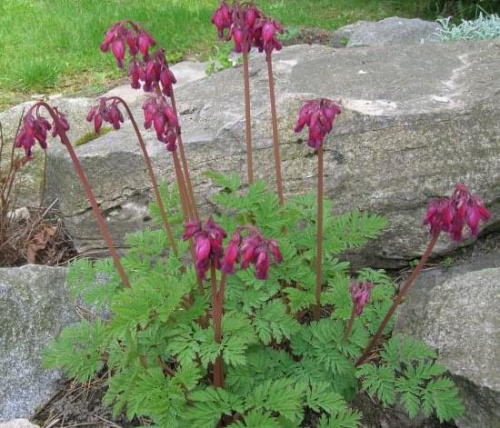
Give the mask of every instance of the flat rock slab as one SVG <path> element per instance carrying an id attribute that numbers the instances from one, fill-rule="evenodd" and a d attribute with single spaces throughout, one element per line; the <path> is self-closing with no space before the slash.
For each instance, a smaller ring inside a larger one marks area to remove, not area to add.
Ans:
<path id="1" fill-rule="evenodd" d="M 39 426 L 31 423 L 29 420 L 25 419 L 14 419 L 9 421 L 1 423 L 0 424 L 0 428 L 39 428 Z"/>
<path id="2" fill-rule="evenodd" d="M 341 100 L 343 112 L 325 146 L 325 191 L 335 202 L 335 211 L 339 213 L 356 208 L 385 215 L 389 221 L 389 227 L 365 252 L 365 262 L 380 266 L 396 266 L 422 254 L 429 236 L 421 223 L 430 199 L 450 195 L 456 182 L 465 181 L 473 192 L 479 193 L 492 213 L 492 227 L 500 220 L 500 106 L 498 102 L 500 91 L 500 41 L 350 49 L 339 50 L 317 45 L 288 47 L 274 57 L 274 63 L 285 190 L 287 195 L 302 193 L 316 187 L 316 159 L 302 140 L 307 136 L 295 134 L 293 130 L 299 108 L 305 99 L 324 97 Z M 224 172 L 238 171 L 245 177 L 244 107 L 242 89 L 242 68 L 234 68 L 184 86 L 175 92 L 197 200 L 207 212 L 206 198 L 217 191 L 203 174 L 208 168 Z M 150 186 L 135 137 L 130 126 L 125 125 L 122 130 L 108 134 L 77 149 L 118 244 L 122 246 L 125 233 L 150 225 L 147 204 L 150 198 Z M 103 247 L 97 227 L 67 155 L 56 145 L 49 158 L 49 183 L 52 191 L 59 195 L 62 212 L 79 251 Z M 275 187 L 268 99 L 267 73 L 263 56 L 258 56 L 251 60 L 250 72 L 251 80 L 255 175 L 268 181 L 271 188 Z M 172 164 L 167 152 L 151 132 L 144 132 L 160 180 L 174 181 Z M 439 241 L 435 253 L 444 254 L 456 248 L 446 237 Z"/>
<path id="3" fill-rule="evenodd" d="M 39 207 L 44 182 L 43 167 L 43 156 L 39 155 L 34 161 L 29 163 L 18 172 L 13 193 L 15 197 L 14 202 L 16 206 L 28 206 Z M 93 130 L 93 125 L 86 121 L 86 117 L 90 108 L 97 103 L 96 99 L 81 97 L 55 97 L 48 100 L 49 104 L 60 109 L 67 117 L 71 125 L 68 135 L 71 141 L 75 142 L 79 138 Z M 12 141 L 23 113 L 27 111 L 37 100 L 20 104 L 0 113 L 0 120 L 4 137 L 7 144 L 4 153 L 10 153 Z M 184 61 L 171 66 L 178 80 L 177 87 L 183 86 L 204 77 L 207 63 L 203 62 Z M 139 109 L 147 95 L 140 91 L 133 90 L 128 83 L 113 89 L 102 95 L 106 97 L 113 96 L 118 96 L 122 98 L 134 109 Z M 49 191 L 44 194 L 46 204 L 51 203 L 56 196 Z M 62 144 L 57 140 L 52 140 L 51 147 Z M 23 155 L 22 149 L 17 151 L 19 156 Z M 6 164 L 2 162 L 2 169 L 7 168 Z M 45 99 L 44 95 L 40 95 L 40 100 Z"/>
<path id="4" fill-rule="evenodd" d="M 32 265 L 19 268 L 0 268 L 0 421 L 7 421 L 13 418 L 30 417 L 38 406 L 42 405 L 56 392 L 61 375 L 58 371 L 47 370 L 42 367 L 40 352 L 51 340 L 56 338 L 63 327 L 77 320 L 70 294 L 66 287 L 66 269 Z"/>
<path id="5" fill-rule="evenodd" d="M 437 34 L 441 26 L 436 22 L 425 21 L 420 19 L 411 19 L 396 17 L 391 17 L 376 22 L 368 21 L 360 21 L 350 25 L 341 28 L 335 32 L 333 39 L 333 45 L 336 47 L 345 47 L 349 48 L 366 47 L 395 46 L 428 43 L 435 43 L 439 41 Z"/>
<path id="6" fill-rule="evenodd" d="M 400 333 L 421 339 L 437 350 L 439 362 L 445 365 L 459 387 L 466 406 L 466 415 L 455 422 L 459 428 L 498 428 L 500 420 L 500 320 L 497 313 L 500 302 L 500 262 L 497 252 L 496 257 L 492 255 L 448 270 L 438 269 L 424 273 L 409 294 L 405 303 L 398 311 L 395 333 Z"/>

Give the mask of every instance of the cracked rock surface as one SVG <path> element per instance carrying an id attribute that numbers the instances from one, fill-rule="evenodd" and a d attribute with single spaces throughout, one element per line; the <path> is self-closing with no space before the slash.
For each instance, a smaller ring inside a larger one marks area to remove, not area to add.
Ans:
<path id="1" fill-rule="evenodd" d="M 78 320 L 66 282 L 67 269 L 33 265 L 28 265 L 23 267 L 5 268 L 0 269 L 0 421 L 8 421 L 12 418 L 30 417 L 38 406 L 42 405 L 58 390 L 61 373 L 43 368 L 40 352 L 49 342 L 57 337 L 63 327 Z"/>
<path id="2" fill-rule="evenodd" d="M 446 269 L 438 268 L 423 272 L 398 311 L 394 332 L 423 340 L 437 351 L 438 361 L 446 367 L 458 387 L 466 408 L 466 414 L 455 421 L 459 428 L 496 428 L 500 426 L 500 321 L 497 310 L 500 305 L 500 269 L 499 248 L 497 244 L 491 252 L 484 253 Z"/>
<path id="3" fill-rule="evenodd" d="M 285 193 L 289 195 L 304 192 L 314 188 L 316 180 L 316 159 L 293 129 L 299 107 L 304 100 L 318 96 L 341 100 L 343 112 L 325 146 L 325 185 L 327 194 L 335 201 L 335 211 L 340 213 L 356 208 L 384 215 L 389 219 L 389 228 L 361 254 L 364 263 L 384 267 L 395 267 L 422 254 L 428 235 L 421 222 L 430 199 L 450 194 L 456 182 L 463 181 L 475 192 L 481 195 L 492 214 L 491 228 L 500 220 L 500 106 L 497 101 L 500 90 L 500 41 L 494 41 L 346 49 L 336 49 L 318 45 L 300 45 L 288 47 L 274 56 L 274 63 Z M 209 168 L 223 172 L 236 171 L 245 176 L 244 108 L 242 88 L 242 67 L 224 71 L 181 87 L 176 92 L 184 140 L 197 200 L 206 213 L 210 208 L 205 199 L 216 190 L 202 173 Z M 77 148 L 78 152 L 118 245 L 123 245 L 124 234 L 151 224 L 146 205 L 151 195 L 145 167 L 130 123 L 125 123 L 123 128 Z M 55 145 L 49 153 L 49 187 L 59 198 L 65 221 L 79 251 L 104 248 L 99 232 L 68 157 L 61 147 Z M 255 175 L 268 181 L 271 188 L 275 187 L 265 59 L 257 54 L 250 63 Z M 151 132 L 143 132 L 160 181 L 173 182 L 174 175 L 170 156 Z M 434 253 L 445 254 L 457 248 L 456 244 L 444 239 L 439 241 Z M 132 106 L 142 123 L 141 107 L 138 103 Z"/>

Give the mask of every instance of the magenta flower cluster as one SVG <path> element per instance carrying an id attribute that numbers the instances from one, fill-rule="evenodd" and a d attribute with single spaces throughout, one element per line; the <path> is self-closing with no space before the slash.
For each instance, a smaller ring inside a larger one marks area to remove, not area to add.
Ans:
<path id="1" fill-rule="evenodd" d="M 268 278 L 271 256 L 278 265 L 283 260 L 276 240 L 264 238 L 259 230 L 254 226 L 241 226 L 234 233 L 226 249 L 223 248 L 223 239 L 228 235 L 210 216 L 202 227 L 200 220 L 189 221 L 185 225 L 184 239 L 194 238 L 195 252 L 195 264 L 198 277 L 205 280 L 207 272 L 212 261 L 216 268 L 228 274 L 235 274 L 235 263 L 239 261 L 241 269 L 245 269 L 254 264 L 256 278 L 263 280 Z M 247 231 L 246 237 L 242 238 L 242 231 Z"/>
<path id="2" fill-rule="evenodd" d="M 255 275 L 257 279 L 266 280 L 268 277 L 271 258 L 279 265 L 282 261 L 282 256 L 277 242 L 273 239 L 265 239 L 255 226 L 244 226 L 237 229 L 234 233 L 226 250 L 222 265 L 222 270 L 229 274 L 235 273 L 235 263 L 239 261 L 241 269 L 247 269 L 252 263 L 255 268 Z M 243 239 L 241 235 L 246 229 L 247 234 Z"/>
<path id="3" fill-rule="evenodd" d="M 245 3 L 241 4 L 237 1 L 233 2 L 232 6 L 229 6 L 227 2 L 223 0 L 215 11 L 212 16 L 212 23 L 217 27 L 220 39 L 233 40 L 235 48 L 235 52 L 242 53 L 245 46 L 248 52 L 252 46 L 257 48 L 260 53 L 264 51 L 269 54 L 274 50 L 281 50 L 282 44 L 277 37 L 277 33 L 282 34 L 284 31 L 282 26 L 276 21 L 269 18 L 259 9 L 254 5 L 250 3 Z M 228 29 L 227 36 L 223 34 Z"/>
<path id="4" fill-rule="evenodd" d="M 335 117 L 341 113 L 341 109 L 339 105 L 331 100 L 323 98 L 306 101 L 300 110 L 298 120 L 294 130 L 300 133 L 306 124 L 309 129 L 308 145 L 317 151 L 321 146 L 326 135 L 332 131 Z"/>
<path id="5" fill-rule="evenodd" d="M 491 216 L 489 212 L 484 205 L 480 197 L 476 195 L 472 195 L 466 186 L 462 183 L 458 183 L 450 198 L 436 199 L 430 203 L 425 217 L 422 224 L 430 226 L 430 234 L 435 237 L 442 231 L 450 234 L 452 240 L 457 241 L 461 241 L 464 227 L 468 226 L 473 237 L 479 234 L 479 222 L 488 220 Z"/>
<path id="6" fill-rule="evenodd" d="M 86 120 L 94 123 L 94 130 L 98 134 L 104 121 L 111 124 L 115 130 L 120 129 L 120 124 L 124 122 L 124 118 L 121 112 L 118 107 L 118 100 L 111 100 L 108 104 L 108 100 L 105 98 L 101 98 L 99 101 L 99 105 L 92 107 L 87 115 Z"/>
<path id="7" fill-rule="evenodd" d="M 123 69 L 127 48 L 131 59 L 128 69 L 128 74 L 131 80 L 131 85 L 133 89 L 141 89 L 141 81 L 144 82 L 143 90 L 147 92 L 151 92 L 155 90 L 157 84 L 165 95 L 170 96 L 172 87 L 176 80 L 168 66 L 163 49 L 159 49 L 150 55 L 150 48 L 156 45 L 154 38 L 146 31 L 136 24 L 130 21 L 119 21 L 112 26 L 106 33 L 104 42 L 100 45 L 103 52 L 108 52 L 110 48 L 117 61 L 119 67 Z"/>
<path id="8" fill-rule="evenodd" d="M 143 126 L 147 129 L 151 129 L 152 124 L 156 132 L 158 140 L 165 143 L 168 151 L 172 151 L 176 150 L 176 146 L 177 134 L 179 126 L 178 119 L 170 105 L 163 98 L 150 98 L 144 103 L 142 108 L 144 112 L 145 121 Z"/>
<path id="9" fill-rule="evenodd" d="M 130 21 L 120 21 L 113 25 L 107 32 L 104 41 L 101 45 L 101 50 L 106 53 L 110 48 L 118 63 L 118 67 L 123 67 L 127 48 L 131 59 L 128 70 L 132 88 L 140 90 L 142 81 L 142 87 L 145 92 L 156 92 L 156 97 L 147 100 L 142 107 L 144 115 L 146 130 L 154 126 L 158 140 L 166 144 L 167 150 L 172 151 L 176 150 L 176 142 L 179 131 L 179 122 L 172 108 L 163 96 L 172 97 L 173 93 L 173 86 L 177 81 L 167 62 L 164 49 L 160 48 L 151 53 L 149 49 L 157 44 L 152 36 L 138 25 Z M 92 108 L 87 118 L 90 122 L 92 119 L 97 133 L 100 128 L 103 120 L 111 122 L 116 130 L 119 125 L 121 115 L 115 102 L 108 107 L 105 102 L 101 101 L 100 105 Z"/>
<path id="10" fill-rule="evenodd" d="M 18 135 L 15 142 L 15 147 L 24 149 L 26 157 L 31 160 L 32 156 L 32 150 L 36 143 L 37 140 L 42 149 L 46 149 L 48 132 L 52 129 L 52 136 L 55 137 L 60 136 L 59 134 L 60 130 L 65 132 L 69 130 L 70 126 L 65 115 L 56 108 L 53 109 L 58 119 L 60 129 L 59 129 L 55 123 L 52 126 L 47 119 L 40 114 L 40 105 L 35 104 L 35 111 L 32 107 L 25 115 Z"/>
<path id="11" fill-rule="evenodd" d="M 225 231 L 209 216 L 203 227 L 198 219 L 185 223 L 185 231 L 183 235 L 183 239 L 187 239 L 194 238 L 195 252 L 195 265 L 198 277 L 204 280 L 206 279 L 206 273 L 210 267 L 211 262 L 214 262 L 216 268 L 221 269 L 221 260 L 224 254 L 223 244 L 223 240 L 227 235 Z"/>
<path id="12" fill-rule="evenodd" d="M 374 286 L 374 284 L 370 282 L 362 282 L 352 281 L 350 285 L 349 289 L 351 293 L 351 297 L 354 304 L 355 312 L 358 316 L 362 314 L 364 308 L 368 302 L 371 296 L 371 292 Z"/>

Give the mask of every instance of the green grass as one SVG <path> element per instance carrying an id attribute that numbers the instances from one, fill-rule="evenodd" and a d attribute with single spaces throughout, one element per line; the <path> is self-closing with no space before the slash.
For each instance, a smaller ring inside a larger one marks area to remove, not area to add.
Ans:
<path id="1" fill-rule="evenodd" d="M 210 16 L 217 4 L 218 0 L 0 0 L 0 108 L 14 98 L 35 92 L 77 92 L 105 87 L 107 83 L 123 75 L 118 70 L 111 55 L 105 55 L 100 52 L 99 45 L 107 28 L 114 22 L 121 19 L 130 19 L 142 23 L 156 38 L 160 45 L 166 47 L 170 61 L 177 61 L 185 57 L 205 55 L 217 42 L 216 32 L 210 23 Z M 257 0 L 258 5 L 268 14 L 279 20 L 286 26 L 310 26 L 331 29 L 362 19 L 374 20 L 394 15 L 413 16 L 429 13 L 429 0 Z"/>

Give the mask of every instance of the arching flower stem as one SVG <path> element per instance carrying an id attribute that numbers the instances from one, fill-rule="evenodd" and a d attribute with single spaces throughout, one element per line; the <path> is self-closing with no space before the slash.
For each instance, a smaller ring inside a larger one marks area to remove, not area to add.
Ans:
<path id="1" fill-rule="evenodd" d="M 248 184 L 250 185 L 254 182 L 253 171 L 252 148 L 251 114 L 250 103 L 250 86 L 249 71 L 248 48 L 247 36 L 244 33 L 243 38 L 243 48 L 242 52 L 243 60 L 244 89 L 245 113 L 245 126 L 247 161 L 247 170 Z"/>
<path id="2" fill-rule="evenodd" d="M 110 100 L 114 99 L 123 105 L 130 119 L 140 146 L 146 165 L 147 170 L 151 181 L 153 190 L 159 209 L 162 220 L 164 226 L 171 246 L 176 255 L 178 251 L 169 221 L 165 209 L 159 190 L 157 181 L 147 149 L 143 138 L 136 121 L 128 105 L 122 98 L 116 96 L 107 98 Z"/>
<path id="3" fill-rule="evenodd" d="M 403 299 L 405 297 L 427 261 L 440 235 L 440 230 L 433 236 L 432 236 L 423 255 L 418 264 L 410 276 L 401 288 L 392 305 L 385 316 L 370 343 L 364 351 L 360 358 L 357 361 L 355 365 L 357 367 L 364 363 L 370 355 L 372 351 L 378 343 L 382 334 L 390 319 Z"/>
<path id="4" fill-rule="evenodd" d="M 62 142 L 68 151 L 76 172 L 84 189 L 86 195 L 91 205 L 95 217 L 99 226 L 102 235 L 110 253 L 123 284 L 126 288 L 130 288 L 130 283 L 121 263 L 110 233 L 103 218 L 93 192 L 83 170 L 76 154 L 63 127 L 61 126 L 58 115 L 54 111 L 51 106 L 41 100 L 32 107 L 41 106 L 45 108 L 54 121 L 54 123 Z"/>
<path id="5" fill-rule="evenodd" d="M 316 265 L 316 291 L 315 295 L 316 301 L 316 305 L 314 309 L 314 317 L 317 322 L 320 318 L 321 301 L 322 279 L 323 233 L 323 198 L 324 176 L 323 178 L 324 170 L 324 166 L 323 145 L 320 145 L 317 151 L 318 157 L 318 164 L 317 201 L 317 242 Z"/>
<path id="6" fill-rule="evenodd" d="M 273 142 L 274 154 L 276 177 L 277 192 L 280 204 L 280 205 L 284 206 L 283 183 L 281 169 L 280 149 L 279 144 L 279 138 L 276 105 L 275 88 L 273 75 L 272 60 L 272 56 L 271 52 L 266 53 L 266 57 L 268 76 L 270 99 L 271 114 L 272 120 Z"/>
<path id="7" fill-rule="evenodd" d="M 180 154 L 180 156 L 184 172 L 185 179 L 187 186 L 187 191 L 191 206 L 193 210 L 193 214 L 195 218 L 199 218 L 199 215 L 195 198 L 191 179 L 184 147 L 184 144 L 182 138 L 181 132 L 179 129 L 178 134 L 178 143 Z M 174 94 L 174 90 L 172 86 L 170 101 L 175 115 L 179 117 Z"/>

